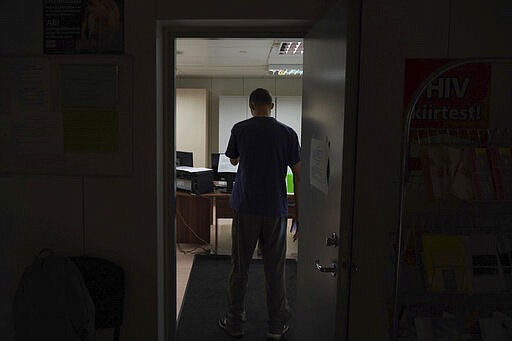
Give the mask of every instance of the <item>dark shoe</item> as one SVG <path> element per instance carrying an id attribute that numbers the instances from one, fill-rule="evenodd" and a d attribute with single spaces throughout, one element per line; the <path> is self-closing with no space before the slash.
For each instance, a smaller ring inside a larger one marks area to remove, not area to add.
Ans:
<path id="1" fill-rule="evenodd" d="M 234 338 L 240 338 L 244 336 L 244 331 L 242 326 L 236 326 L 228 325 L 226 317 L 220 319 L 218 323 L 220 328 L 224 330 L 228 335 Z"/>
<path id="2" fill-rule="evenodd" d="M 289 326 L 285 324 L 280 331 L 275 331 L 269 330 L 267 334 L 267 338 L 270 340 L 281 340 L 286 332 L 289 330 Z"/>

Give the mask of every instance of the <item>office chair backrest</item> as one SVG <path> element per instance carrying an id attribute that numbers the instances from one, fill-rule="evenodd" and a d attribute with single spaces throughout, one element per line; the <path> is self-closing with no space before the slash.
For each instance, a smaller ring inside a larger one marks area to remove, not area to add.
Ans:
<path id="1" fill-rule="evenodd" d="M 123 318 L 123 313 L 125 286 L 124 271 L 120 266 L 107 260 L 93 257 L 77 256 L 79 257 L 70 257 L 82 274 L 85 284 L 89 291 L 95 306 L 95 325 L 96 329 L 114 328 L 114 341 L 119 341 L 120 329 Z"/>

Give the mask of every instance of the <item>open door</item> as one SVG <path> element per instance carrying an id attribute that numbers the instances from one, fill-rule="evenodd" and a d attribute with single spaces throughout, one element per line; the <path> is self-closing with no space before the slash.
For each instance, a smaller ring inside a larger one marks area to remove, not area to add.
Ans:
<path id="1" fill-rule="evenodd" d="M 350 280 L 352 272 L 358 270 L 351 263 L 351 250 L 356 130 L 359 38 L 359 1 L 340 0 L 332 10 L 315 25 L 305 38 L 303 94 L 302 145 L 302 167 L 298 272 L 296 316 L 299 340 L 347 340 Z"/>

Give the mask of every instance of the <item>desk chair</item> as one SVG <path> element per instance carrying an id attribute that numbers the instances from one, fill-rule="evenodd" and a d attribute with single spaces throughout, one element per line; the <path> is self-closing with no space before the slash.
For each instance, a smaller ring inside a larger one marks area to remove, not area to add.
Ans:
<path id="1" fill-rule="evenodd" d="M 121 267 L 107 260 L 93 257 L 78 256 L 71 258 L 82 274 L 85 283 L 89 291 L 95 306 L 95 329 L 101 329 L 114 328 L 114 333 L 113 340 L 118 341 L 120 336 L 120 327 L 122 323 L 123 317 L 124 294 L 125 290 L 124 271 Z"/>

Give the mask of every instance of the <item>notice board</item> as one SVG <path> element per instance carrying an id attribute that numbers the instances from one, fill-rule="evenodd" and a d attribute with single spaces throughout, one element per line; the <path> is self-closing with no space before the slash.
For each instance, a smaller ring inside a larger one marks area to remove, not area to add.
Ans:
<path id="1" fill-rule="evenodd" d="M 11 173 L 88 175 L 129 175 L 132 170 L 132 63 L 128 57 L 54 56 L 50 57 L 36 57 L 4 58 L 0 59 L 0 74 L 4 75 L 0 81 L 0 172 Z"/>

